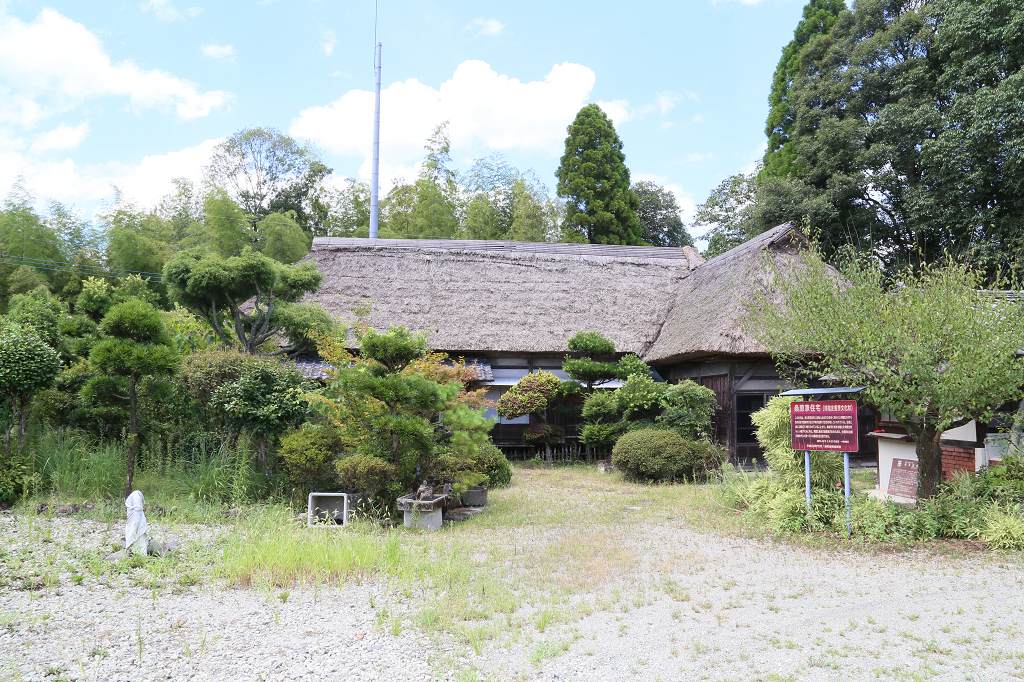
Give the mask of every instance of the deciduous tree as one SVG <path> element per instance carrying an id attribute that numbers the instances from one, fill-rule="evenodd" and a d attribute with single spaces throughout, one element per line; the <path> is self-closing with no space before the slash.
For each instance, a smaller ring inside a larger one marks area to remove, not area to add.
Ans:
<path id="1" fill-rule="evenodd" d="M 907 269 L 888 277 L 873 260 L 851 258 L 842 269 L 842 279 L 825 264 L 818 249 L 807 252 L 803 267 L 784 272 L 768 271 L 770 285 L 749 300 L 746 327 L 782 365 L 796 368 L 799 376 L 825 376 L 844 386 L 866 386 L 861 398 L 888 412 L 904 426 L 916 442 L 919 465 L 919 497 L 933 497 L 941 480 L 942 458 L 938 440 L 943 432 L 974 420 L 986 423 L 1001 404 L 1021 397 L 1024 384 L 1024 359 L 1017 354 L 1024 345 L 1024 306 L 985 288 L 985 276 L 967 266 L 952 263 L 927 265 L 917 272 Z"/>
<path id="2" fill-rule="evenodd" d="M 322 233 L 321 224 L 328 214 L 320 193 L 323 179 L 332 172 L 322 162 L 313 147 L 300 145 L 292 138 L 273 128 L 251 127 L 239 131 L 217 146 L 206 170 L 206 180 L 209 185 L 225 189 L 229 197 L 239 205 L 249 221 L 250 228 L 255 230 L 259 221 L 270 214 L 294 211 L 300 223 L 312 233 Z"/>
<path id="3" fill-rule="evenodd" d="M 642 228 L 642 240 L 654 246 L 669 247 L 693 246 L 693 240 L 682 221 L 679 207 L 673 193 L 651 181 L 641 181 L 632 185 L 632 190 L 640 202 L 636 212 Z"/>
<path id="4" fill-rule="evenodd" d="M 24 446 L 27 404 L 34 394 L 52 385 L 60 368 L 60 360 L 55 350 L 43 341 L 33 329 L 28 326 L 0 319 L 0 396 L 4 402 L 0 406 L 4 423 L 4 446 L 9 452 L 11 425 L 17 424 L 19 452 Z"/>

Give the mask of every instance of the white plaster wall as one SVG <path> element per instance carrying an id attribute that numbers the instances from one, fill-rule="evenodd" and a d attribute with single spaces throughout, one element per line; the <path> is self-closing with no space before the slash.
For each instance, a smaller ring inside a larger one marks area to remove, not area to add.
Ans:
<path id="1" fill-rule="evenodd" d="M 942 438 L 947 440 L 976 441 L 977 437 L 976 423 L 972 420 L 962 426 L 948 430 L 942 434 Z"/>
<path id="2" fill-rule="evenodd" d="M 887 489 L 893 459 L 897 458 L 917 461 L 916 448 L 916 443 L 888 439 L 879 437 L 878 442 L 879 466 L 879 480 L 878 489 L 883 491 Z M 950 440 L 973 441 L 976 437 L 975 421 L 971 421 L 967 424 L 947 431 L 940 438 Z M 993 443 L 991 448 L 975 448 L 975 471 L 989 464 L 990 459 L 998 459 L 997 455 L 999 444 Z"/>

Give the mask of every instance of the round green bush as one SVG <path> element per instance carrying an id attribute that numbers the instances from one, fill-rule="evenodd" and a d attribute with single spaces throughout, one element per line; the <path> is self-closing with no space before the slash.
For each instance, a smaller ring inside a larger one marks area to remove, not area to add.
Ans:
<path id="1" fill-rule="evenodd" d="M 677 472 L 677 477 L 682 476 L 691 481 L 706 481 L 714 478 L 718 478 L 725 460 L 722 450 L 711 443 L 704 441 L 685 441 L 687 445 L 686 450 L 680 463 L 680 468 Z"/>
<path id="2" fill-rule="evenodd" d="M 638 480 L 660 481 L 667 480 L 707 480 L 720 469 L 723 458 L 720 450 L 710 443 L 685 441 L 677 432 L 661 429 L 642 429 L 625 433 L 617 442 L 612 453 L 612 463 L 624 472 L 627 478 Z"/>
<path id="3" fill-rule="evenodd" d="M 297 485 L 308 490 L 322 490 L 334 487 L 337 483 L 337 475 L 333 464 L 343 445 L 341 434 L 337 429 L 327 426 L 306 426 L 290 432 L 282 437 L 278 453 L 283 461 L 288 476 Z"/>
<path id="4" fill-rule="evenodd" d="M 675 477 L 679 462 L 684 458 L 687 443 L 674 431 L 651 429 L 644 429 L 624 434 L 618 441 L 613 449 L 612 460 L 614 466 L 623 471 L 627 478 L 652 481 L 669 480 Z"/>
<path id="5" fill-rule="evenodd" d="M 507 486 L 511 483 L 512 471 L 510 463 L 501 450 L 492 443 L 488 442 L 480 446 L 474 457 L 475 468 L 488 477 L 488 486 L 494 488 Z"/>
<path id="6" fill-rule="evenodd" d="M 395 465 L 372 455 L 358 454 L 353 454 L 336 462 L 335 467 L 338 479 L 343 489 L 363 493 L 372 497 L 376 497 L 398 479 L 400 472 Z"/>

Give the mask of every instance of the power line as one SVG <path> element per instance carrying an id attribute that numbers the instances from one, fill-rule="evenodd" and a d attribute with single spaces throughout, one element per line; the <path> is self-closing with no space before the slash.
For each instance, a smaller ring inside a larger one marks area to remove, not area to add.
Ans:
<path id="1" fill-rule="evenodd" d="M 121 268 L 100 266 L 83 263 L 74 263 L 57 261 L 46 259 L 39 259 L 31 258 L 9 254 L 0 254 L 0 258 L 19 261 L 26 265 L 31 265 L 42 264 L 46 266 L 54 266 L 86 270 L 90 269 L 102 272 L 114 271 L 123 274 L 135 274 L 157 276 L 162 276 L 162 273 L 158 273 L 146 271 L 138 271 Z"/>
<path id="2" fill-rule="evenodd" d="M 97 272 L 95 273 L 84 273 L 80 271 L 70 270 L 58 268 L 53 268 L 36 265 L 24 265 L 24 267 L 32 267 L 40 270 L 57 272 L 80 275 L 86 275 L 92 277 L 101 277 L 119 279 L 127 279 L 131 276 L 129 275 L 106 274 Z M 0 256 L 0 263 L 6 262 L 3 256 Z"/>

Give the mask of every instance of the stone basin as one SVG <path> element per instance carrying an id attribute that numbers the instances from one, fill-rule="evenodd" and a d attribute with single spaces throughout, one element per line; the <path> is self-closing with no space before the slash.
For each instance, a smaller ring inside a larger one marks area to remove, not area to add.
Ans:
<path id="1" fill-rule="evenodd" d="M 397 508 L 404 513 L 404 526 L 411 528 L 419 528 L 429 532 L 436 531 L 441 527 L 443 520 L 442 515 L 444 506 L 449 500 L 448 496 L 443 494 L 423 500 L 417 499 L 415 493 L 397 498 Z"/>
<path id="2" fill-rule="evenodd" d="M 438 495 L 428 499 L 424 500 L 417 499 L 414 493 L 397 498 L 397 510 L 405 512 L 419 511 L 424 513 L 442 509 L 449 498 L 447 495 Z"/>

